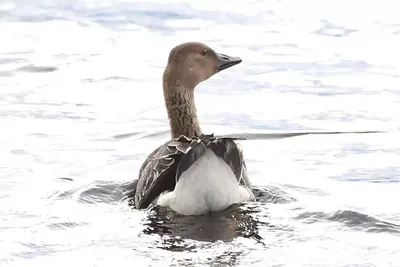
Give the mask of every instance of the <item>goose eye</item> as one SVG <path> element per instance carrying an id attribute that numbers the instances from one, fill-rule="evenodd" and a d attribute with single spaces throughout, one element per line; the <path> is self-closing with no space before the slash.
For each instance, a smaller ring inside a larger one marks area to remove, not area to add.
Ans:
<path id="1" fill-rule="evenodd" d="M 202 51 L 202 55 L 205 57 L 207 57 L 208 53 L 208 51 L 209 50 L 205 49 Z"/>

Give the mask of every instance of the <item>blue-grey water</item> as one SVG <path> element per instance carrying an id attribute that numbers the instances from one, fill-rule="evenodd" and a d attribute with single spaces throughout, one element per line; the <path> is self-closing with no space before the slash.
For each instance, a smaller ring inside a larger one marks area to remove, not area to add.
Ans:
<path id="1" fill-rule="evenodd" d="M 0 4 L 0 266 L 297 266 L 400 266 L 400 57 L 400 19 L 395 1 L 256 0 L 252 1 L 155 1 L 91 0 L 14 1 L 2 0 Z M 170 49 L 185 41 L 202 41 L 219 52 L 243 58 L 243 63 L 218 74 L 196 88 L 196 101 L 203 132 L 222 134 L 246 133 L 257 138 L 241 141 L 252 182 L 266 192 L 261 202 L 241 207 L 237 220 L 229 219 L 209 223 L 198 219 L 166 218 L 153 210 L 133 211 L 124 196 L 147 154 L 170 137 L 161 88 L 161 77 Z M 282 132 L 331 132 L 382 131 L 377 133 L 313 134 L 282 138 Z M 202 231 L 212 231 L 202 240 Z"/>

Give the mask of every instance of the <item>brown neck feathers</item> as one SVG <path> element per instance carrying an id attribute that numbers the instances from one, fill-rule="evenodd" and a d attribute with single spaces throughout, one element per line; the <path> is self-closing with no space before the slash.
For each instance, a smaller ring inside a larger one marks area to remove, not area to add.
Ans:
<path id="1" fill-rule="evenodd" d="M 194 88 L 186 88 L 178 83 L 180 81 L 169 79 L 168 75 L 164 74 L 163 86 L 164 90 L 164 97 L 169 120 L 170 124 L 171 132 L 171 137 L 176 138 L 183 135 L 189 138 L 196 136 L 200 136 L 202 134 L 197 116 L 197 112 L 194 100 Z"/>

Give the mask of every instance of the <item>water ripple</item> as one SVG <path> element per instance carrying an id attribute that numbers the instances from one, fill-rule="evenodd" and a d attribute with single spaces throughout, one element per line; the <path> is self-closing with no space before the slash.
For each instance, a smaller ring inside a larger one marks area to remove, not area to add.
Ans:
<path id="1" fill-rule="evenodd" d="M 325 220 L 333 222 L 339 222 L 344 224 L 345 226 L 362 230 L 369 232 L 374 232 L 378 233 L 382 232 L 395 233 L 400 233 L 400 225 L 380 220 L 372 216 L 354 211 L 346 210 L 334 212 L 333 213 L 315 212 L 307 212 L 303 213 L 296 217 L 296 219 L 304 220 L 308 223 L 313 223 Z"/>
<path id="2" fill-rule="evenodd" d="M 178 0 L 144 2 L 139 0 L 5 1 L 0 2 L 0 26 L 2 33 L 0 52 L 0 230 L 0 263 L 6 266 L 87 265 L 100 266 L 123 265 L 155 266 L 398 266 L 400 261 L 399 246 L 400 214 L 395 203 L 399 203 L 400 175 L 399 106 L 400 102 L 398 49 L 400 45 L 400 21 L 394 1 L 326 1 L 262 0 L 217 2 L 197 1 L 182 3 Z M 161 80 L 169 49 L 184 41 L 203 41 L 219 52 L 242 57 L 242 63 L 203 82 L 196 89 L 196 104 L 203 132 L 248 137 L 242 142 L 250 176 L 258 202 L 233 206 L 227 211 L 197 218 L 179 216 L 168 210 L 157 208 L 138 211 L 131 206 L 138 170 L 143 160 L 154 148 L 169 138 L 167 115 L 165 111 Z"/>

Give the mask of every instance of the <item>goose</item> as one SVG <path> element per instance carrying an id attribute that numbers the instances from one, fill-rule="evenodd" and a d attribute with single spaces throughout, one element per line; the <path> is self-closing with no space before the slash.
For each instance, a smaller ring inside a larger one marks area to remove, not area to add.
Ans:
<path id="1" fill-rule="evenodd" d="M 221 71 L 229 68 L 242 62 L 242 59 L 218 53 L 203 43 L 197 42 L 188 42 L 177 45 L 170 52 L 167 64 L 163 74 L 163 89 L 165 104 L 168 116 L 171 136 L 170 140 L 161 145 L 151 152 L 141 165 L 134 194 L 134 206 L 138 209 L 145 209 L 151 206 L 160 206 L 169 208 L 181 215 L 202 215 L 217 211 L 222 211 L 234 204 L 244 202 L 255 201 L 251 183 L 249 179 L 241 145 L 235 142 L 237 138 L 220 137 L 209 134 L 203 134 L 200 127 L 194 99 L 194 91 L 196 86 Z"/>

